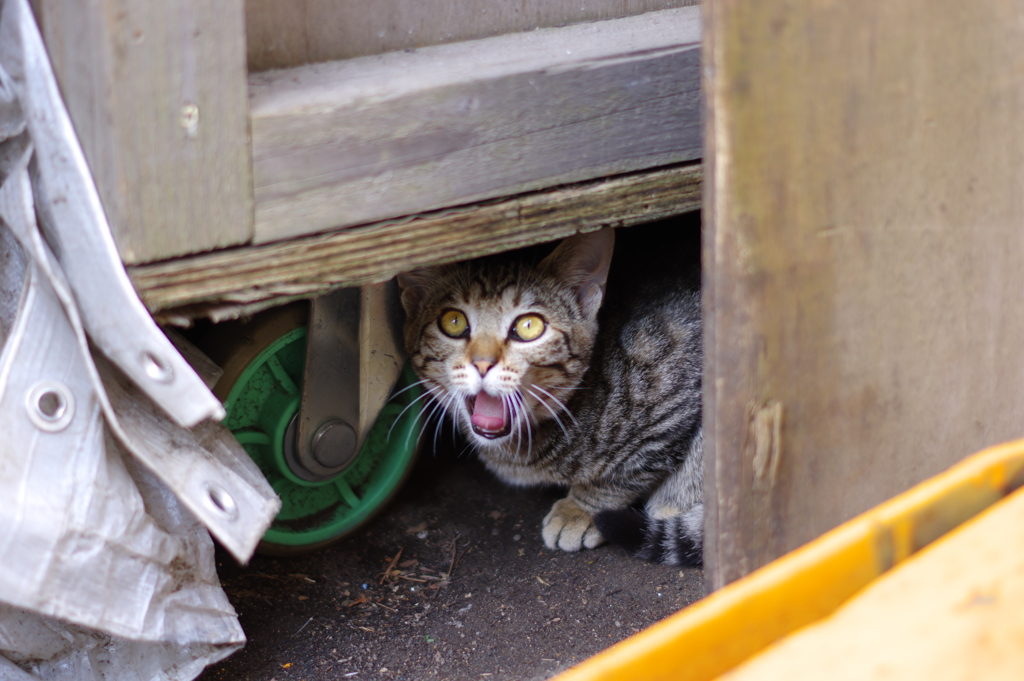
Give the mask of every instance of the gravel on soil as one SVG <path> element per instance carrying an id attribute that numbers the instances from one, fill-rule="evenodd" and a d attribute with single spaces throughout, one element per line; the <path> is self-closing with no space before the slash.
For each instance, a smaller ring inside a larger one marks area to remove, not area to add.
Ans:
<path id="1" fill-rule="evenodd" d="M 422 455 L 402 490 L 380 516 L 352 536 L 316 553 L 290 558 L 254 557 L 246 568 L 218 551 L 218 571 L 249 640 L 244 650 L 205 671 L 200 681 L 368 679 L 463 679 L 519 681 L 548 678 L 697 600 L 702 594 L 701 570 L 648 564 L 609 546 L 574 554 L 547 550 L 540 537 L 540 522 L 562 492 L 555 489 L 517 489 L 498 482 L 471 454 L 455 455 L 460 446 L 450 442 L 436 453 Z"/>

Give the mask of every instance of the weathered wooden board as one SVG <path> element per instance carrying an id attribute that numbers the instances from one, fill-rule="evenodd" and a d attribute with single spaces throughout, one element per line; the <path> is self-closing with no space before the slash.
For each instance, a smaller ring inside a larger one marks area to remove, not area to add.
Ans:
<path id="1" fill-rule="evenodd" d="M 701 166 L 691 165 L 646 172 L 529 194 L 486 204 L 390 221 L 281 243 L 233 249 L 130 268 L 128 273 L 144 302 L 161 320 L 181 323 L 194 316 L 225 318 L 288 299 L 313 296 L 342 285 L 351 286 L 387 280 L 399 272 L 421 266 L 455 261 L 539 243 L 606 226 L 631 226 L 695 210 L 700 206 Z"/>
<path id="2" fill-rule="evenodd" d="M 1021 435 L 1024 408 L 1024 317 L 1018 310 L 1024 283 L 1024 116 L 1024 27 L 1017 2 L 993 0 L 965 5 L 954 0 L 866 0 L 858 2 L 723 0 L 706 6 L 705 56 L 709 110 L 705 231 L 707 515 L 706 574 L 709 588 L 718 588 L 984 446 Z"/>
<path id="3" fill-rule="evenodd" d="M 360 0 L 305 0 L 301 2 L 282 2 L 278 0 L 245 0 L 249 67 L 253 71 L 281 68 L 481 38 L 508 33 L 635 15 L 645 12 L 699 4 L 699 0 L 464 0 L 375 0 L 371 3 Z"/>
<path id="4" fill-rule="evenodd" d="M 701 156 L 699 48 L 701 11 L 696 6 L 615 20 L 481 40 L 250 75 L 250 100 L 255 196 L 256 244 L 572 182 L 697 159 Z"/>
<path id="5" fill-rule="evenodd" d="M 92 172 L 122 258 L 132 264 L 247 242 L 252 237 L 252 190 L 248 131 L 243 0 L 98 0 L 94 2 L 66 2 L 62 0 L 35 0 L 34 5 L 61 91 Z"/>

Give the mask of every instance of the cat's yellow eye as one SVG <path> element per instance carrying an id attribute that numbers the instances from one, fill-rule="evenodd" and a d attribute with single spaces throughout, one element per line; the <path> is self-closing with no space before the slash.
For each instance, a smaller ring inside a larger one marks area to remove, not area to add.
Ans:
<path id="1" fill-rule="evenodd" d="M 516 319 L 512 327 L 511 334 L 513 338 L 522 341 L 532 341 L 541 336 L 545 329 L 545 322 L 543 318 L 535 314 L 528 314 L 520 316 Z"/>
<path id="2" fill-rule="evenodd" d="M 449 309 L 443 312 L 438 321 L 439 326 L 443 333 L 453 338 L 459 338 L 465 336 L 468 332 L 469 328 L 468 321 L 464 313 L 458 310 Z"/>

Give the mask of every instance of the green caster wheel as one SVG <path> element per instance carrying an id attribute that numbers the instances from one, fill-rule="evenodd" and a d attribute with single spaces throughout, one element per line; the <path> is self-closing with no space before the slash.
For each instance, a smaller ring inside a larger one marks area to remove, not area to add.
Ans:
<path id="1" fill-rule="evenodd" d="M 213 390 L 224 403 L 228 415 L 224 421 L 282 499 L 282 508 L 256 550 L 265 555 L 296 555 L 321 548 L 354 533 L 384 507 L 401 486 L 415 461 L 420 432 L 419 409 L 409 406 L 423 394 L 410 367 L 405 368 L 389 402 L 384 406 L 357 456 L 347 468 L 328 480 L 310 482 L 296 475 L 289 464 L 294 436 L 294 423 L 299 409 L 305 354 L 308 305 L 298 304 L 271 310 L 247 322 L 219 325 L 204 344 L 206 351 L 226 371 Z"/>

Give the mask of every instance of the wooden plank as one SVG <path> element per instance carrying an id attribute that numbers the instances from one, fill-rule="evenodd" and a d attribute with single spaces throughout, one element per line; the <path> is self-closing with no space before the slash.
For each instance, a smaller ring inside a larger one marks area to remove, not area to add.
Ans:
<path id="1" fill-rule="evenodd" d="M 705 430 L 708 455 L 706 575 L 708 589 L 716 589 L 986 445 L 1019 436 L 1024 400 L 1024 318 L 1014 310 L 1024 283 L 1024 201 L 1024 120 L 1020 115 L 1024 34 L 1017 4 L 1004 0 L 964 5 L 953 0 L 868 0 L 857 2 L 723 0 L 709 5 L 705 62 L 708 66 L 710 188 L 705 202 L 706 359 Z M 762 427 L 778 417 L 778 429 Z"/>
<path id="2" fill-rule="evenodd" d="M 250 79 L 256 227 L 256 244 L 448 206 L 700 158 L 701 151 L 699 65 L 700 9 L 691 7 L 624 19 L 426 48 L 413 54 L 397 53 L 252 75 Z"/>
<path id="3" fill-rule="evenodd" d="M 281 243 L 240 248 L 129 268 L 129 275 L 147 307 L 163 321 L 182 323 L 193 317 L 229 318 L 270 304 L 321 294 L 335 287 L 359 285 L 388 280 L 396 274 L 417 267 L 456 261 L 561 238 L 575 233 L 610 226 L 631 226 L 695 210 L 700 204 L 701 169 L 699 164 L 663 169 L 529 194 L 491 203 L 389 221 Z"/>
<path id="4" fill-rule="evenodd" d="M 252 192 L 248 132 L 243 0 L 176 0 L 153 2 L 138 0 L 100 0 L 90 3 L 38 0 L 34 4 L 57 79 L 93 175 L 122 258 L 131 264 L 247 242 L 252 236 Z"/>
<path id="5" fill-rule="evenodd" d="M 300 3 L 283 3 L 278 0 L 247 0 L 245 5 L 249 69 L 255 71 L 282 68 L 482 38 L 503 34 L 641 14 L 646 12 L 700 4 L 698 0 L 509 0 L 378 0 L 370 4 L 359 0 L 306 0 Z"/>

